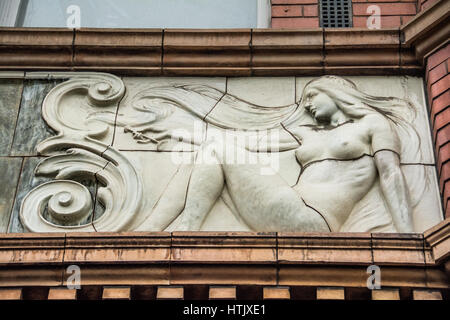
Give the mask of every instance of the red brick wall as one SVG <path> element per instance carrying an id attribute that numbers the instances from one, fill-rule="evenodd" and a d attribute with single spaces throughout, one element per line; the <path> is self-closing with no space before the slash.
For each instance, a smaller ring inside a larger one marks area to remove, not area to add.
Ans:
<path id="1" fill-rule="evenodd" d="M 437 167 L 440 179 L 439 182 L 442 195 L 446 218 L 450 218 L 450 107 L 450 77 L 449 73 L 450 67 L 450 44 L 447 45 L 434 53 L 427 58 L 426 73 L 427 88 L 429 100 L 429 105 L 431 106 L 430 115 L 437 157 Z"/>
<path id="2" fill-rule="evenodd" d="M 415 16 L 417 12 L 417 1 L 422 1 L 431 2 L 437 0 L 352 0 L 353 6 L 353 23 L 354 27 L 366 28 L 367 19 L 371 14 L 366 12 L 369 5 L 379 5 L 381 12 L 381 28 L 387 28 L 398 27 L 407 22 Z M 319 7 L 318 9 L 319 0 L 272 0 L 272 28 L 312 28 L 319 27 Z"/>
<path id="3" fill-rule="evenodd" d="M 379 6 L 381 13 L 381 28 L 394 28 L 406 23 L 416 15 L 417 11 L 417 1 L 415 0 L 352 0 L 353 6 L 353 27 L 359 27 L 366 28 L 367 18 L 372 14 L 367 12 L 367 8 L 372 5 L 375 5 Z"/>
<path id="4" fill-rule="evenodd" d="M 272 28 L 314 28 L 319 27 L 319 17 L 318 0 L 272 0 Z"/>

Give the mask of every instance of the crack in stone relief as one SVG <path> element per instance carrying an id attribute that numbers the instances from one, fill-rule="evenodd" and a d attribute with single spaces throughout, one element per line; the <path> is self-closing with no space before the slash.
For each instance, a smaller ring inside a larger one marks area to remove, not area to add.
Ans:
<path id="1" fill-rule="evenodd" d="M 135 78 L 123 81 L 113 75 L 94 73 L 65 73 L 54 77 L 68 80 L 53 88 L 43 102 L 42 117 L 57 134 L 41 142 L 37 148 L 39 154 L 47 157 L 38 164 L 35 173 L 55 179 L 32 189 L 23 200 L 19 217 L 24 227 L 32 232 L 111 231 L 172 231 L 176 230 L 334 232 L 421 232 L 442 219 L 434 172 L 424 145 L 424 125 L 416 125 L 423 108 L 415 92 L 412 101 L 390 96 L 366 94 L 350 80 L 335 76 L 322 76 L 301 84 L 299 78 L 236 79 L 208 78 Z M 98 181 L 95 195 L 76 180 L 88 176 Z M 405 99 L 411 78 L 397 80 Z M 104 212 L 99 218 L 95 212 L 97 203 Z M 423 212 L 424 208 L 434 208 L 427 218 Z M 264 89 L 256 90 L 255 83 L 264 85 Z"/>

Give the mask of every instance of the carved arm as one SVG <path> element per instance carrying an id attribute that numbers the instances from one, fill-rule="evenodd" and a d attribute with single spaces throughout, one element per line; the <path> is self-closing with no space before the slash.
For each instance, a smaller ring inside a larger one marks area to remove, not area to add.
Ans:
<path id="1" fill-rule="evenodd" d="M 397 230 L 402 233 L 413 233 L 413 227 L 411 215 L 411 209 L 408 190 L 402 171 L 401 171 L 399 158 L 397 154 L 388 150 L 384 150 L 376 153 L 374 157 L 376 165 L 378 169 L 380 180 L 380 186 Z"/>

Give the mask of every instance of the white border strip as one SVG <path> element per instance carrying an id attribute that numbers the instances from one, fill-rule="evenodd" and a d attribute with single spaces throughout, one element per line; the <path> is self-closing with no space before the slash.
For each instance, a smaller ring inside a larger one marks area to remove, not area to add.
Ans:
<path id="1" fill-rule="evenodd" d="M 13 27 L 15 26 L 19 11 L 20 7 L 21 0 L 0 0 L 0 27 Z"/>
<path id="2" fill-rule="evenodd" d="M 257 0 L 257 28 L 270 28 L 271 26 L 271 0 Z"/>

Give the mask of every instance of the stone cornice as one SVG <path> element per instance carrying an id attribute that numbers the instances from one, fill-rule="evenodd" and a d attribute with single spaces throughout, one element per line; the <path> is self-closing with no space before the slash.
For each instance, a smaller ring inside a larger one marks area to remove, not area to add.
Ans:
<path id="1" fill-rule="evenodd" d="M 329 73 L 346 75 L 395 74 L 415 74 L 422 71 L 422 57 L 449 33 L 444 19 L 449 14 L 441 9 L 449 4 L 442 0 L 400 29 L 369 30 L 365 29 L 308 29 L 286 30 L 264 29 L 191 30 L 167 29 L 84 29 L 0 28 L 0 71 L 22 70 L 101 71 L 125 75 L 213 75 L 230 76 L 271 75 L 319 75 Z M 437 27 L 440 31 L 439 37 L 435 31 Z"/>
<path id="2" fill-rule="evenodd" d="M 450 2 L 445 0 L 439 0 L 430 7 L 423 11 L 401 28 L 402 34 L 402 47 L 414 47 L 415 49 L 417 60 L 423 64 L 425 58 L 436 49 L 449 42 L 450 34 L 450 24 L 448 23 L 450 16 Z"/>
<path id="3" fill-rule="evenodd" d="M 430 248 L 433 256 L 434 261 L 439 264 L 447 260 L 448 262 L 450 255 L 450 227 L 449 218 L 447 220 L 428 230 L 424 234 L 424 238 L 426 242 L 426 246 Z"/>
<path id="4" fill-rule="evenodd" d="M 212 29 L 208 30 L 178 29 L 90 29 L 0 28 L 0 71 L 31 71 L 35 70 L 84 71 L 100 71 L 126 75 L 187 75 L 224 76 L 277 75 L 319 75 L 332 73 L 342 75 L 401 74 L 417 74 L 423 71 L 423 59 L 431 52 L 448 41 L 450 32 L 449 17 L 449 1 L 439 1 L 418 15 L 406 25 L 396 29 L 371 30 L 354 28 L 348 29 L 319 28 L 313 29 Z"/>
<path id="5" fill-rule="evenodd" d="M 323 234 L 309 233 L 257 233 L 235 232 L 111 233 L 25 234 L 0 234 L 0 287 L 9 287 L 39 284 L 51 286 L 62 285 L 67 266 L 74 264 L 81 266 L 84 284 L 142 284 L 224 284 L 301 285 L 332 285 L 365 287 L 367 278 L 366 267 L 374 264 L 382 268 L 383 286 L 406 286 L 448 288 L 448 274 L 444 268 L 448 262 L 450 247 L 450 220 L 448 219 L 423 234 L 394 234 L 340 233 Z"/>

